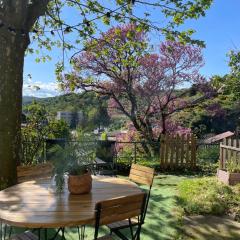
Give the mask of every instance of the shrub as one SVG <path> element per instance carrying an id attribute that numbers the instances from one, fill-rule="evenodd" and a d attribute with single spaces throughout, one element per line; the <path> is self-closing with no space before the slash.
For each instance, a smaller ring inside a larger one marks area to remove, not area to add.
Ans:
<path id="1" fill-rule="evenodd" d="M 227 170 L 231 173 L 240 173 L 240 160 L 239 156 L 237 157 L 233 157 L 228 160 L 227 165 Z"/>
<path id="2" fill-rule="evenodd" d="M 216 163 L 219 159 L 219 154 L 220 152 L 219 145 L 210 145 L 209 147 L 203 146 L 199 146 L 198 150 L 197 151 L 197 159 L 201 162 Z"/>
<path id="3" fill-rule="evenodd" d="M 219 164 L 218 163 L 220 149 L 219 151 L 219 145 L 211 145 L 207 147 L 205 146 L 199 146 L 197 150 L 197 163 L 199 168 L 203 173 L 208 174 L 216 174 Z"/>
<path id="4" fill-rule="evenodd" d="M 214 215 L 233 214 L 237 218 L 239 217 L 240 209 L 239 203 L 240 201 L 240 185 L 233 187 L 228 186 L 221 183 L 217 181 L 216 177 L 202 177 L 204 178 L 193 179 L 189 179 L 182 181 L 179 185 L 179 199 L 184 209 L 187 214 L 210 214 Z"/>

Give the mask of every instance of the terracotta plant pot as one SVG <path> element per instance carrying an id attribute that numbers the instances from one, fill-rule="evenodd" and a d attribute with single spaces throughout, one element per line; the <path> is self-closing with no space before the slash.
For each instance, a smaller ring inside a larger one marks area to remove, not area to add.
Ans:
<path id="1" fill-rule="evenodd" d="M 92 187 L 92 177 L 90 173 L 91 172 L 88 172 L 80 176 L 76 175 L 78 176 L 73 175 L 69 175 L 68 180 L 68 189 L 71 194 L 83 194 L 88 193 L 91 191 Z"/>

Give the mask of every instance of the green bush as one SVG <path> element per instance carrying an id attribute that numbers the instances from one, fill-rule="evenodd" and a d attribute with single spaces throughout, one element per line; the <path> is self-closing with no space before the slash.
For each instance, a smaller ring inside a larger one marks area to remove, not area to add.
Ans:
<path id="1" fill-rule="evenodd" d="M 179 199 L 184 209 L 187 214 L 211 214 L 213 215 L 234 214 L 238 219 L 240 211 L 240 185 L 233 187 L 228 186 L 221 183 L 217 181 L 216 177 L 202 177 L 204 178 L 193 179 L 189 179 L 182 181 L 179 185 Z"/>
<path id="2" fill-rule="evenodd" d="M 211 163 L 215 163 L 218 162 L 219 158 L 220 148 L 219 150 L 219 145 L 214 145 L 207 147 L 203 146 L 199 146 L 198 150 L 197 151 L 197 158 L 199 162 Z"/>
<path id="3" fill-rule="evenodd" d="M 219 149 L 219 145 L 214 145 L 207 147 L 203 146 L 199 146 L 197 150 L 197 157 L 196 155 L 197 161 L 198 169 L 205 174 L 209 175 L 216 174 L 217 170 L 217 169 L 219 166 L 218 159 L 219 161 L 219 154 L 220 150 Z"/>

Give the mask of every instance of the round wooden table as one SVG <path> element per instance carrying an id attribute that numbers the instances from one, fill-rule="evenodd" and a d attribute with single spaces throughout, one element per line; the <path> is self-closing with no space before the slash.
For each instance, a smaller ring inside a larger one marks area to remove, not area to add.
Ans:
<path id="1" fill-rule="evenodd" d="M 14 226 L 30 228 L 54 228 L 67 227 L 89 224 L 93 224 L 95 219 L 95 205 L 98 201 L 105 200 L 122 196 L 127 196 L 139 193 L 141 192 L 137 185 L 125 179 L 108 177 L 97 177 L 93 176 L 93 184 L 91 193 L 82 195 L 71 195 L 66 188 L 63 193 L 58 194 L 51 190 L 51 180 L 43 179 L 45 180 L 31 181 L 19 184 L 4 190 L 0 192 L 0 221 L 8 224 Z"/>

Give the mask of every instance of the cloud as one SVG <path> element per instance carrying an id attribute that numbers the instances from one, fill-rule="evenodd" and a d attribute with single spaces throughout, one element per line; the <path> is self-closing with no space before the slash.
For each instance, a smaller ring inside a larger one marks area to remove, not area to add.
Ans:
<path id="1" fill-rule="evenodd" d="M 55 82 L 48 82 L 48 83 L 37 81 L 34 82 L 31 78 L 30 76 L 28 79 L 24 81 L 23 88 L 23 95 L 26 96 L 32 96 L 44 98 L 45 97 L 51 97 L 59 95 L 62 93 L 58 87 L 57 83 Z"/>

